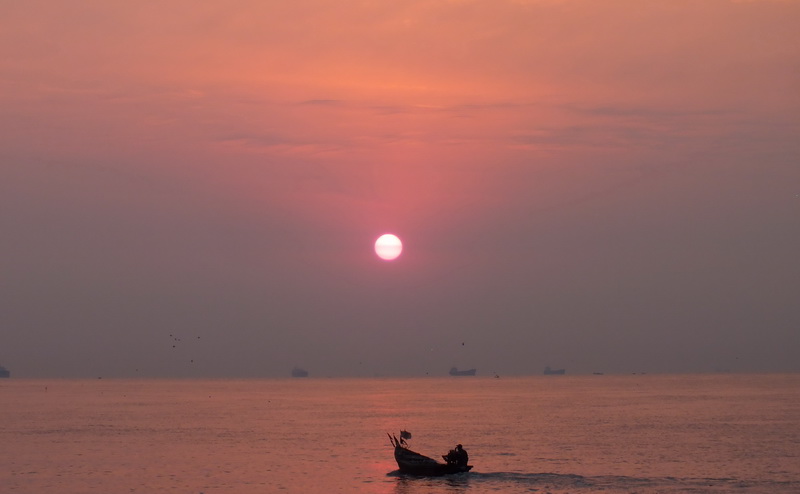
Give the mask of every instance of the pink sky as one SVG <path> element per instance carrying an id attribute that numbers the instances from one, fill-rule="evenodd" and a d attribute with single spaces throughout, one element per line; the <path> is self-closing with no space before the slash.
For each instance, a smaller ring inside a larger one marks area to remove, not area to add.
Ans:
<path id="1" fill-rule="evenodd" d="M 351 362 L 373 356 L 400 334 L 431 337 L 429 372 L 460 364 L 513 373 L 537 372 L 546 364 L 592 370 L 707 370 L 715 368 L 798 370 L 798 312 L 792 299 L 800 290 L 796 254 L 800 249 L 800 3 L 788 1 L 503 1 L 192 1 L 167 2 L 6 2 L 0 8 L 0 199 L 3 313 L 0 360 L 30 375 L 46 375 L 59 367 L 71 375 L 127 374 L 162 334 L 185 327 L 248 347 L 243 358 L 233 344 L 200 374 L 277 374 L 297 364 L 354 374 Z M 400 262 L 376 264 L 371 249 L 377 235 L 396 232 L 406 246 Z M 152 374 L 191 374 L 165 354 L 148 362 Z M 373 359 L 368 373 L 422 373 L 404 363 Z M 258 349 L 267 346 L 275 364 L 261 364 Z M 448 347 L 455 340 L 473 340 L 473 350 Z M 666 355 L 651 355 L 653 346 L 667 347 Z"/>

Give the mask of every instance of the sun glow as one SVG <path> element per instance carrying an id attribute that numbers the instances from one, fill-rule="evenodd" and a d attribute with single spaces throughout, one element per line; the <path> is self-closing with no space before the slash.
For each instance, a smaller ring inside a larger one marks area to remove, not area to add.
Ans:
<path id="1" fill-rule="evenodd" d="M 402 253 L 402 242 L 395 234 L 384 234 L 377 239 L 375 243 L 375 253 L 382 259 L 388 261 L 396 259 Z"/>

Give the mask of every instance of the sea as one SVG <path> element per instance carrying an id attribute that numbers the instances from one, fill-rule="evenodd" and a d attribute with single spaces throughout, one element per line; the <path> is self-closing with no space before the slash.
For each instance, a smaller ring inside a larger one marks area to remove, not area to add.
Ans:
<path id="1" fill-rule="evenodd" d="M 730 374 L 696 375 L 611 375 L 504 377 L 308 378 L 221 380 L 111 379 L 3 379 L 0 383 L 0 493 L 321 493 L 432 494 L 503 493 L 800 493 L 800 374 Z M 387 433 L 399 436 L 400 430 L 410 431 L 409 448 L 437 459 L 460 442 L 470 455 L 471 472 L 432 479 L 399 474 Z"/>

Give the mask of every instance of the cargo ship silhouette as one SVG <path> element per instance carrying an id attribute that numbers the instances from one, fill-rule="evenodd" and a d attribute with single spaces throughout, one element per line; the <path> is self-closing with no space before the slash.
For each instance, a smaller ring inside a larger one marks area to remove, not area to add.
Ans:
<path id="1" fill-rule="evenodd" d="M 452 367 L 448 373 L 452 376 L 475 376 L 476 374 L 476 370 L 475 368 L 467 370 L 463 370 L 461 371 L 456 368 L 457 367 Z"/>

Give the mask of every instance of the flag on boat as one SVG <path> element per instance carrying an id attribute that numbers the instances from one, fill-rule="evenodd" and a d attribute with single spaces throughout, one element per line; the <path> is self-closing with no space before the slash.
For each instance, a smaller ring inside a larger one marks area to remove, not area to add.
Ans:
<path id="1" fill-rule="evenodd" d="M 405 430 L 401 430 L 400 433 L 400 434 L 401 439 L 409 439 L 412 437 L 411 433 Z"/>

